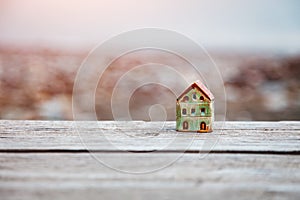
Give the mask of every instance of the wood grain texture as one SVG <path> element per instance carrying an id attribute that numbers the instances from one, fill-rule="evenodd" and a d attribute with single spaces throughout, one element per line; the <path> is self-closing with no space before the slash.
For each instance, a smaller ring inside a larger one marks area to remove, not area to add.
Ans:
<path id="1" fill-rule="evenodd" d="M 212 150 L 222 152 L 240 151 L 251 152 L 275 152 L 299 153 L 300 149 L 300 122 L 228 122 L 224 123 L 220 122 L 215 122 L 215 129 L 213 133 L 188 133 L 175 131 L 175 122 L 144 122 L 140 121 L 130 122 L 112 122 L 108 121 L 100 122 L 79 122 L 53 121 L 0 121 L 0 151 L 17 150 L 80 150 L 109 151 L 201 151 L 206 152 Z"/>
<path id="2" fill-rule="evenodd" d="M 300 160 L 298 156 L 266 155 L 256 155 L 210 154 L 200 160 L 197 154 L 185 154 L 170 166 L 152 173 L 136 175 L 118 172 L 101 164 L 88 154 L 59 153 L 45 154 L 1 154 L 0 156 L 1 170 L 0 193 L 8 199 L 14 199 L 22 195 L 22 199 L 61 199 L 66 198 L 79 199 L 91 197 L 103 199 L 111 198 L 126 199 L 151 199 L 155 198 L 176 199 L 216 199 L 239 199 L 243 198 L 250 199 L 299 199 L 300 195 Z M 147 153 L 142 154 L 132 153 L 114 153 L 97 155 L 108 163 L 112 163 L 118 169 L 139 171 L 144 168 L 155 168 L 157 162 L 167 160 L 171 157 L 178 157 L 178 154 L 168 154 L 158 153 L 154 155 Z"/>
<path id="3" fill-rule="evenodd" d="M 296 199 L 300 199 L 300 122 L 216 122 L 214 133 L 184 133 L 175 131 L 175 122 L 116 122 L 104 121 L 100 122 L 42 121 L 9 121 L 0 121 L 0 199 L 129 199 Z"/>

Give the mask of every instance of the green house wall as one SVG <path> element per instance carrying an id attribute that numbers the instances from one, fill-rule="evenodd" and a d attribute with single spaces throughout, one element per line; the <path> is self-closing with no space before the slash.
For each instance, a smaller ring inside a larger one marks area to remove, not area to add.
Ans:
<path id="1" fill-rule="evenodd" d="M 200 130 L 200 126 L 202 122 L 205 122 L 207 129 L 207 130 L 202 132 L 210 132 L 212 131 L 212 127 L 214 116 L 213 101 L 210 101 L 199 89 L 195 88 L 194 88 L 190 90 L 184 95 L 179 99 L 177 100 L 176 109 L 176 130 L 181 131 L 198 131 Z M 186 121 L 188 124 L 188 129 L 183 129 L 183 123 Z M 185 116 L 182 112 L 183 109 L 186 109 L 186 113 Z M 194 113 L 192 113 L 192 109 L 196 109 Z M 201 112 L 201 109 L 205 109 L 205 112 Z M 203 100 L 200 100 L 201 95 L 203 98 Z M 187 99 L 188 96 L 188 101 Z"/>

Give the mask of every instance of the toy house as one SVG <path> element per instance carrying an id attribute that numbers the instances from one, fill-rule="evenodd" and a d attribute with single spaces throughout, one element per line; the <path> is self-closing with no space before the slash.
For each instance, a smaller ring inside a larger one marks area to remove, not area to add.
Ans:
<path id="1" fill-rule="evenodd" d="M 213 94 L 209 91 L 205 85 L 199 81 L 196 81 L 189 86 L 177 99 L 176 108 L 176 131 L 187 131 L 208 132 L 212 132 L 212 126 L 214 118 L 214 98 Z"/>

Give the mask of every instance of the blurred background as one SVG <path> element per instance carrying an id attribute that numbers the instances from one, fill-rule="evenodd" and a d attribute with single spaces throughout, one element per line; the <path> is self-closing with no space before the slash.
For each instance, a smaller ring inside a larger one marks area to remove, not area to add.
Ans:
<path id="1" fill-rule="evenodd" d="M 154 27 L 173 30 L 183 34 L 202 44 L 208 51 L 220 69 L 225 85 L 227 97 L 227 120 L 300 120 L 300 0 L 254 0 L 250 1 L 238 0 L 224 0 L 220 1 L 206 0 L 189 0 L 185 1 L 177 0 L 126 0 L 122 1 L 106 0 L 0 0 L 0 119 L 72 120 L 72 94 L 74 79 L 82 62 L 92 48 L 111 37 L 122 32 L 145 27 Z M 173 95 L 164 88 L 150 85 L 139 89 L 133 96 L 129 105 L 134 119 L 149 120 L 149 116 L 144 114 L 145 109 L 149 105 L 160 102 L 166 106 L 168 120 L 175 120 L 175 100 Z M 143 62 L 143 55 L 138 54 L 134 56 L 126 56 L 116 62 L 105 73 L 108 80 L 101 89 L 97 90 L 95 106 L 99 119 L 107 120 L 112 119 L 110 104 L 112 89 L 117 79 L 131 67 Z M 199 52 L 190 52 L 196 56 Z M 161 54 L 162 60 L 167 58 Z M 80 108 L 84 114 L 84 106 Z M 105 56 L 111 56 L 108 51 Z M 150 74 L 154 77 L 159 74 Z"/>

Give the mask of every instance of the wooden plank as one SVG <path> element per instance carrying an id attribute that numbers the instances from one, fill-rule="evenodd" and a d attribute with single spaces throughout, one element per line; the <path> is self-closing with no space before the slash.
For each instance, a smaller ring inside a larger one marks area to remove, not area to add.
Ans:
<path id="1" fill-rule="evenodd" d="M 84 126 L 88 125 L 91 128 L 105 127 L 109 126 L 119 128 L 121 127 L 129 130 L 137 127 L 140 128 L 155 128 L 155 126 L 161 127 L 163 123 L 167 129 L 175 129 L 175 121 L 156 122 L 136 121 L 72 121 L 49 121 L 27 120 L 0 120 L 0 128 L 9 132 L 18 132 L 26 130 L 33 131 L 37 131 L 41 130 L 46 131 L 53 131 L 58 130 L 54 128 L 57 128 L 66 130 L 71 129 L 77 124 L 80 126 Z M 223 129 L 224 130 L 230 130 L 235 129 L 246 130 L 269 129 L 274 130 L 293 129 L 300 130 L 300 121 L 223 121 L 216 121 L 214 124 L 214 129 L 217 130 Z M 22 129 L 19 128 L 22 127 Z"/>
<path id="2" fill-rule="evenodd" d="M 0 121 L 0 199 L 66 199 L 107 198 L 122 199 L 155 199 L 159 198 L 170 199 L 242 199 L 300 199 L 300 158 L 299 154 L 300 122 L 237 122 L 215 123 L 215 132 L 206 134 L 182 133 L 175 131 L 175 122 L 113 122 L 109 121 L 95 122 L 35 121 Z M 86 153 L 86 145 L 95 152 Z M 159 152 L 144 153 L 152 150 L 161 150 Z M 140 153 L 127 152 L 123 150 L 132 150 Z"/>
<path id="3" fill-rule="evenodd" d="M 26 153 L 0 153 L 0 189 L 1 199 L 78 199 L 97 198 L 106 199 L 110 198 L 119 199 L 155 199 L 159 198 L 170 199 L 284 199 L 300 199 L 300 157 L 296 155 L 285 156 L 279 155 L 210 154 L 200 160 L 198 154 L 158 153 L 99 153 L 95 155 L 116 168 L 133 172 L 141 172 L 154 169 L 166 161 L 179 157 L 181 158 L 167 167 L 152 173 L 140 174 L 121 173 L 105 166 L 86 153 L 75 154 L 71 153 L 36 153 L 32 154 Z"/>
<path id="4" fill-rule="evenodd" d="M 109 151 L 175 151 L 179 152 L 184 151 L 194 151 L 207 152 L 211 151 L 220 152 L 252 152 L 281 153 L 300 154 L 300 148 L 299 142 L 300 138 L 300 122 L 215 122 L 215 131 L 212 133 L 184 133 L 175 131 L 175 122 L 148 122 L 138 121 L 124 122 L 106 121 L 94 122 L 50 121 L 5 121 L 0 121 L 0 152 L 17 151 L 60 150 L 64 151 L 69 150 L 80 151 L 80 150 Z"/>

